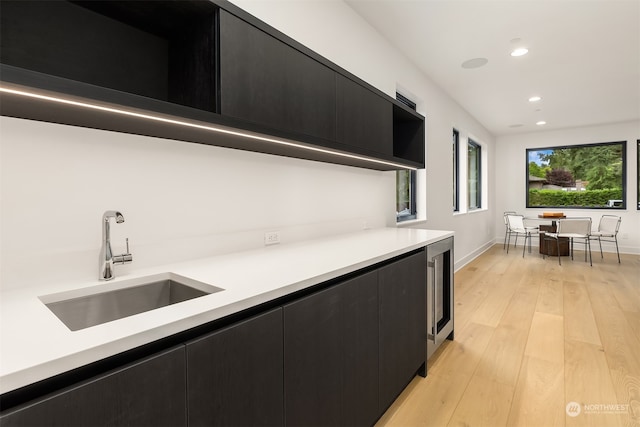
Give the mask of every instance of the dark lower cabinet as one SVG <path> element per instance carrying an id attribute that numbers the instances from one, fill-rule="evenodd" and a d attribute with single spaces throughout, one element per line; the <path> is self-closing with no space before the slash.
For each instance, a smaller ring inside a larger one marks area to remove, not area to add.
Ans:
<path id="1" fill-rule="evenodd" d="M 313 426 L 342 426 L 342 379 L 345 374 L 343 348 L 345 344 L 342 332 L 343 322 L 343 293 L 341 287 L 333 287 L 295 302 L 284 307 L 285 331 L 284 337 L 285 361 L 287 368 L 285 372 L 285 423 L 290 426 L 308 425 Z"/>
<path id="2" fill-rule="evenodd" d="M 344 325 L 345 347 L 345 366 L 346 374 L 343 386 L 345 395 L 344 426 L 372 426 L 381 414 L 378 399 L 378 343 L 379 337 L 378 290 L 376 285 L 378 273 L 375 271 L 353 279 L 344 284 L 345 304 L 344 303 L 346 320 Z"/>
<path id="3" fill-rule="evenodd" d="M 380 335 L 380 403 L 384 402 L 388 405 L 397 397 L 418 371 L 422 375 L 426 374 L 426 307 L 426 253 L 423 251 L 393 263 L 379 269 Z"/>
<path id="4" fill-rule="evenodd" d="M 187 343 L 188 383 L 188 414 L 189 426 L 283 426 L 283 365 L 282 308 L 278 308 Z"/>
<path id="5" fill-rule="evenodd" d="M 53 393 L 1 412 L 0 419 L 1 426 L 268 426 L 372 426 L 417 373 L 424 375 L 426 367 L 426 253 L 421 250 L 341 281 L 330 284 L 306 296 L 291 296 L 265 311 L 203 335 L 189 335 L 186 343 Z"/>
<path id="6" fill-rule="evenodd" d="M 291 426 L 321 426 L 372 425 L 378 417 L 377 374 L 378 319 L 377 312 L 377 272 L 374 271 L 329 288 L 284 306 L 285 404 L 285 424 Z"/>
<path id="7" fill-rule="evenodd" d="M 101 426 L 186 426 L 186 409 L 185 405 L 186 379 L 185 350 L 184 346 L 180 346 L 92 379 L 42 398 L 34 403 L 22 406 L 0 416 L 0 423 L 3 427 L 18 426 L 94 427 Z"/>

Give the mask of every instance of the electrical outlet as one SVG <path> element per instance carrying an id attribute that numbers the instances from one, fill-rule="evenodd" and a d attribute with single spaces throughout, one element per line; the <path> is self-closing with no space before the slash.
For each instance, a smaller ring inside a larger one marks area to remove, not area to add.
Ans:
<path id="1" fill-rule="evenodd" d="M 265 245 L 270 245 L 279 244 L 280 242 L 280 236 L 279 231 L 275 231 L 271 232 L 266 232 L 264 236 L 264 241 Z"/>
<path id="2" fill-rule="evenodd" d="M 623 233 L 621 237 L 625 240 L 629 238 L 629 237 L 628 233 Z"/>

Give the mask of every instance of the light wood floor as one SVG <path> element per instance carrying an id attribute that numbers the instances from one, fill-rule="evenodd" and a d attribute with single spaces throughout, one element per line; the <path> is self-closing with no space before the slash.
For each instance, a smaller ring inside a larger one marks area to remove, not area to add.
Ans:
<path id="1" fill-rule="evenodd" d="M 577 251 L 574 261 L 564 256 L 562 266 L 558 265 L 557 258 L 542 259 L 535 251 L 522 259 L 522 249 L 506 253 L 500 244 L 490 249 L 455 274 L 455 340 L 446 342 L 429 361 L 427 378 L 416 377 L 379 422 L 381 426 L 640 426 L 640 255 L 622 255 L 622 263 L 618 264 L 615 254 L 605 253 L 602 261 L 598 250 L 593 252 L 593 268 L 583 261 L 582 253 Z M 580 414 L 570 411 L 572 401 L 578 403 L 572 409 L 580 409 Z"/>

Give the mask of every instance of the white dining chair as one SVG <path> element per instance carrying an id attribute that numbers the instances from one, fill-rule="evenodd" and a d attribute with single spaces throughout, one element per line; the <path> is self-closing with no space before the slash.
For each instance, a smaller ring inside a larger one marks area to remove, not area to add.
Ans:
<path id="1" fill-rule="evenodd" d="M 538 227 L 524 225 L 524 217 L 521 215 L 517 215 L 509 214 L 505 216 L 507 217 L 508 230 L 507 254 L 509 251 L 510 239 L 512 235 L 515 235 L 515 239 L 514 248 L 517 244 L 518 236 L 524 236 L 523 257 L 524 257 L 528 238 L 529 242 L 529 252 L 531 252 L 531 243 L 532 233 L 538 231 Z"/>
<path id="2" fill-rule="evenodd" d="M 616 246 L 616 250 L 619 264 L 621 262 L 620 257 L 617 239 L 617 235 L 621 224 L 621 217 L 613 215 L 602 215 L 597 230 L 591 232 L 591 240 L 598 240 L 601 254 L 601 258 L 604 258 L 601 243 L 602 241 L 609 242 L 614 242 Z"/>
<path id="3" fill-rule="evenodd" d="M 558 220 L 557 225 L 557 230 L 554 234 L 549 232 L 545 233 L 545 240 L 556 240 L 559 265 L 561 265 L 560 244 L 560 240 L 564 238 L 570 240 L 570 249 L 571 259 L 573 260 L 574 250 L 573 252 L 574 240 L 582 240 L 585 247 L 585 263 L 587 259 L 587 252 L 588 250 L 590 264 L 592 267 L 592 260 L 590 242 L 591 228 L 592 218 L 584 217 L 586 218 L 567 218 Z"/>
<path id="4" fill-rule="evenodd" d="M 509 226 L 507 216 L 510 215 L 516 215 L 516 211 L 505 211 L 503 214 L 503 219 L 505 227 L 505 233 L 503 245 L 503 251 L 506 247 L 507 240 L 509 233 Z"/>

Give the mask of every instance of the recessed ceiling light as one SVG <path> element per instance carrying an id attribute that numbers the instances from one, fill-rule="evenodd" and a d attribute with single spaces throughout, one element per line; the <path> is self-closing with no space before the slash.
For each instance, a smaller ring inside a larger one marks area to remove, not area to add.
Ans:
<path id="1" fill-rule="evenodd" d="M 517 57 L 525 55 L 528 53 L 528 49 L 523 47 L 521 47 L 513 50 L 510 55 L 514 57 Z"/>
<path id="2" fill-rule="evenodd" d="M 546 121 L 540 121 L 536 122 L 536 125 L 541 126 L 546 125 Z"/>
<path id="3" fill-rule="evenodd" d="M 539 96 L 533 96 L 528 99 L 529 102 L 537 102 L 541 100 L 542 98 Z"/>
<path id="4" fill-rule="evenodd" d="M 478 68 L 483 66 L 487 64 L 489 59 L 485 58 L 474 58 L 466 61 L 465 61 L 461 64 L 462 68 L 469 69 Z"/>

